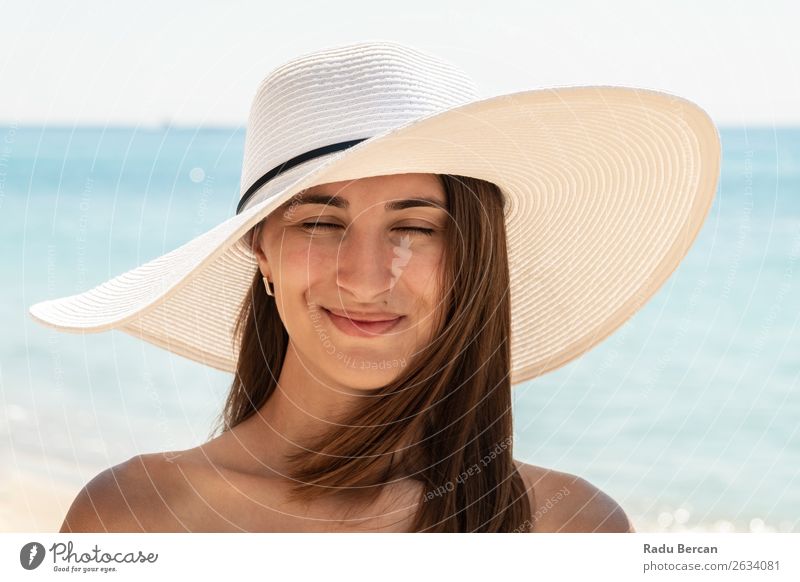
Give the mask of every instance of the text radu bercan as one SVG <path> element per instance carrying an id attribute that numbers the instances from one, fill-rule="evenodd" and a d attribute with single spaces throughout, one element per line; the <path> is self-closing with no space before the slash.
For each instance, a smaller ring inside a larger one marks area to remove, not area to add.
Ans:
<path id="1" fill-rule="evenodd" d="M 681 543 L 674 545 L 663 544 L 659 545 L 653 545 L 645 543 L 643 546 L 643 552 L 646 554 L 670 554 L 674 553 L 683 554 L 708 553 L 717 554 L 719 549 L 715 546 L 697 546 L 685 545 Z"/>

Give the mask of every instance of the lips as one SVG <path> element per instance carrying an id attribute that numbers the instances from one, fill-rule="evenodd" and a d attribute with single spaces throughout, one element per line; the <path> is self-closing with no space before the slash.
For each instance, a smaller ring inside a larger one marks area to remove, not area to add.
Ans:
<path id="1" fill-rule="evenodd" d="M 342 311 L 334 309 L 323 308 L 337 316 L 350 319 L 354 321 L 371 323 L 372 322 L 377 322 L 392 321 L 402 316 L 399 314 L 384 312 L 370 312 L 370 313 L 353 310 L 348 310 Z"/>
<path id="2" fill-rule="evenodd" d="M 375 337 L 387 333 L 397 326 L 404 316 L 397 315 L 369 314 L 374 319 L 368 320 L 361 320 L 339 315 L 328 309 L 322 308 L 324 313 L 339 330 L 351 336 L 364 337 Z"/>

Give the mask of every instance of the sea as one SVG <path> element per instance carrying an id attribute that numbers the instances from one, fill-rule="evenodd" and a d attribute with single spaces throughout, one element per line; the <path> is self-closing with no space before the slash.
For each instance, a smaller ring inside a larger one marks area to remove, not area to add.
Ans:
<path id="1" fill-rule="evenodd" d="M 800 532 L 800 127 L 720 127 L 723 150 L 722 173 L 717 195 L 704 226 L 685 259 L 656 295 L 622 327 L 582 357 L 557 370 L 514 387 L 514 455 L 518 460 L 581 476 L 618 501 L 640 531 Z M 37 301 L 78 293 L 171 250 L 236 213 L 244 139 L 243 127 L 68 127 L 6 124 L 0 131 L 0 482 L 26 475 L 48 484 L 77 488 L 102 469 L 138 454 L 192 447 L 208 440 L 233 378 L 116 331 L 85 335 L 60 333 L 36 324 L 26 309 Z M 31 502 L 6 492 L 0 504 L 9 508 Z"/>

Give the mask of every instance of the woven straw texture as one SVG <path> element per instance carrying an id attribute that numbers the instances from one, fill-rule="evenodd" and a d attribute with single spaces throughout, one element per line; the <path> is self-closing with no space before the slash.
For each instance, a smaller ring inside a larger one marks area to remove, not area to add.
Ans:
<path id="1" fill-rule="evenodd" d="M 642 307 L 675 270 L 697 236 L 713 200 L 719 176 L 720 139 L 711 118 L 694 103 L 670 94 L 639 88 L 600 86 L 545 88 L 480 99 L 470 78 L 451 64 L 419 50 L 389 41 L 350 44 L 303 55 L 270 72 L 255 92 L 247 126 L 240 196 L 265 172 L 299 154 L 321 146 L 358 138 L 370 138 L 349 149 L 304 162 L 261 186 L 241 212 L 179 248 L 78 295 L 40 302 L 30 307 L 31 316 L 44 325 L 71 332 L 97 332 L 115 328 L 222 371 L 235 371 L 239 340 L 231 335 L 240 304 L 257 268 L 255 258 L 241 242 L 241 236 L 296 192 L 314 185 L 369 176 L 413 172 L 449 173 L 475 177 L 497 183 L 507 198 L 506 220 L 511 278 L 512 332 L 512 385 L 541 375 L 568 363 L 602 341 Z"/>

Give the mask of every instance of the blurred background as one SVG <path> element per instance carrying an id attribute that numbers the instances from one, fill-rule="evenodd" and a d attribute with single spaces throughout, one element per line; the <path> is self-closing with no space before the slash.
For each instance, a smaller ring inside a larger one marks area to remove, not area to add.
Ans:
<path id="1" fill-rule="evenodd" d="M 799 6 L 795 3 L 617 1 L 600 5 L 584 2 L 409 2 L 384 7 L 353 2 L 275 4 L 194 0 L 190 2 L 0 2 L 4 50 L 0 55 L 0 511 L 0 532 L 56 531 L 77 491 L 98 472 L 136 454 L 193 447 L 206 441 L 233 378 L 115 331 L 89 335 L 62 334 L 31 321 L 26 309 L 37 301 L 78 293 L 179 246 L 235 213 L 247 112 L 257 84 L 273 67 L 304 52 L 372 38 L 404 42 L 446 58 L 472 75 L 485 96 L 540 87 L 601 84 L 643 87 L 681 95 L 701 105 L 719 125 L 723 148 L 722 174 L 716 199 L 700 235 L 681 266 L 643 309 L 598 347 L 563 368 L 515 387 L 515 459 L 583 476 L 618 500 L 640 531 L 800 532 L 800 141 Z"/>

